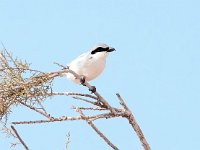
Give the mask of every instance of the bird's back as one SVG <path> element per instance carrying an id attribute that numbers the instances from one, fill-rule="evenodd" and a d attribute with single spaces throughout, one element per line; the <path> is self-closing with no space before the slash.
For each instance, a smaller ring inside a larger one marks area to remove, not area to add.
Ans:
<path id="1" fill-rule="evenodd" d="M 81 75 L 85 76 L 87 82 L 88 81 L 95 79 L 103 70 L 105 66 L 105 60 L 103 59 L 98 58 L 94 57 L 88 53 L 84 53 L 78 57 L 69 64 L 69 69 L 73 70 L 75 72 L 79 75 Z M 67 76 L 68 78 L 77 83 L 80 83 L 79 80 L 75 79 L 75 78 L 72 74 L 68 73 Z"/>

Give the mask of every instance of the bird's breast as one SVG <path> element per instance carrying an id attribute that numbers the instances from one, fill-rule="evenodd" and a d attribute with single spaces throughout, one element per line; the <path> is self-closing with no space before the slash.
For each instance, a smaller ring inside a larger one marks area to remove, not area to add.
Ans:
<path id="1" fill-rule="evenodd" d="M 89 61 L 89 62 L 84 65 L 86 66 L 83 66 L 82 72 L 80 72 L 81 74 L 85 76 L 87 81 L 89 81 L 94 79 L 99 75 L 101 74 L 104 69 L 105 65 L 105 61 Z"/>

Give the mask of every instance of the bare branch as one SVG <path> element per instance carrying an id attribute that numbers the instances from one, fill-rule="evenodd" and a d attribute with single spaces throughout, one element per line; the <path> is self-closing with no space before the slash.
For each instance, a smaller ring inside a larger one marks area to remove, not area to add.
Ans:
<path id="1" fill-rule="evenodd" d="M 66 150 L 69 150 L 68 146 L 69 148 L 70 138 L 70 132 L 67 132 L 69 133 L 65 136 L 67 137 L 66 142 Z"/>
<path id="2" fill-rule="evenodd" d="M 99 101 L 103 103 L 103 105 L 104 105 L 114 114 L 116 114 L 116 112 L 108 103 L 96 90 L 95 92 L 93 93 L 97 96 Z M 91 85 L 87 82 L 83 83 L 91 90 L 93 89 Z M 72 71 L 72 73 L 73 73 L 73 72 Z M 80 80 L 80 77 L 79 78 Z"/>
<path id="3" fill-rule="evenodd" d="M 94 102 L 83 98 L 76 96 L 71 97 L 74 98 L 74 99 L 83 101 L 94 105 L 101 106 L 98 102 Z"/>
<path id="4" fill-rule="evenodd" d="M 25 103 L 21 101 L 19 101 L 19 103 L 34 111 L 42 115 L 50 120 L 54 117 L 51 117 L 49 113 L 48 115 L 46 111 L 43 112 L 39 110 L 32 106 L 28 105 Z"/>
<path id="5" fill-rule="evenodd" d="M 124 107 L 125 111 L 125 115 L 124 115 L 129 121 L 129 122 L 135 131 L 141 142 L 143 147 L 144 147 L 145 150 L 150 150 L 150 147 L 145 138 L 142 132 L 142 131 L 139 126 L 137 122 L 136 121 L 136 120 L 131 112 L 127 106 L 124 101 L 121 97 L 119 93 L 116 94 L 118 99 L 119 99 L 121 105 Z"/>
<path id="6" fill-rule="evenodd" d="M 88 119 L 83 113 L 80 109 L 77 109 L 77 113 L 78 111 L 81 115 L 84 120 L 85 118 L 85 120 L 92 128 L 107 144 L 115 150 L 120 150 L 105 136 L 93 123 L 93 122 Z"/>
<path id="7" fill-rule="evenodd" d="M 103 111 L 107 110 L 107 109 L 99 107 L 77 107 L 73 106 L 72 109 L 76 109 L 85 110 L 94 110 L 95 112 L 95 110 L 99 111 Z"/>
<path id="8" fill-rule="evenodd" d="M 61 95 L 68 96 L 79 96 L 91 98 L 95 100 L 97 100 L 99 99 L 95 96 L 88 94 L 79 93 L 73 92 L 51 92 L 53 93 L 49 93 L 49 96 Z"/>
<path id="9" fill-rule="evenodd" d="M 10 112 L 10 106 L 20 104 L 34 111 L 48 119 L 46 120 L 24 121 L 12 122 L 12 124 L 34 124 L 55 122 L 68 121 L 82 120 L 86 121 L 99 136 L 110 146 L 115 150 L 119 149 L 107 139 L 103 133 L 99 131 L 97 127 L 94 125 L 93 121 L 100 119 L 120 117 L 126 118 L 129 122 L 139 138 L 145 150 L 151 150 L 142 132 L 133 115 L 119 94 L 117 92 L 117 96 L 123 108 L 118 108 L 112 107 L 96 90 L 93 94 L 95 95 L 72 92 L 52 92 L 52 83 L 55 77 L 62 77 L 64 74 L 69 73 L 73 74 L 75 78 L 80 80 L 81 76 L 77 74 L 68 67 L 55 63 L 63 69 L 55 72 L 44 73 L 40 71 L 34 70 L 29 68 L 29 64 L 20 60 L 13 58 L 5 48 L 4 53 L 0 51 L 0 120 Z M 42 103 L 47 97 L 56 96 L 60 96 L 58 95 L 70 96 L 74 99 L 79 100 L 91 105 L 92 103 L 92 107 L 84 107 L 86 106 L 78 107 L 72 107 L 79 112 L 80 116 L 73 117 L 71 116 L 62 116 L 58 118 L 52 117 L 46 110 Z M 84 115 L 83 110 L 87 111 L 91 110 L 99 111 L 97 112 L 103 111 L 104 113 L 88 116 Z M 24 145 L 22 140 L 13 125 L 11 127 L 16 136 L 25 148 L 28 146 Z M 86 81 L 84 84 L 89 90 L 93 90 L 93 86 Z M 66 145 L 66 149 L 68 149 L 69 140 L 68 138 Z M 23 76 L 26 72 L 26 78 Z M 30 75 L 27 79 L 27 74 Z M 41 108 L 36 108 L 37 105 Z"/>
<path id="10" fill-rule="evenodd" d="M 29 149 L 25 143 L 19 135 L 17 131 L 14 127 L 15 126 L 11 126 L 11 128 L 20 142 L 24 147 L 26 150 L 30 150 Z"/>
<path id="11" fill-rule="evenodd" d="M 81 116 L 76 117 L 66 116 L 62 116 L 58 118 L 54 118 L 52 117 L 51 119 L 47 120 L 43 120 L 27 121 L 23 121 L 11 122 L 11 123 L 16 125 L 17 124 L 33 124 L 48 123 L 54 122 L 69 121 L 84 120 L 86 120 L 81 117 Z M 111 118 L 120 117 L 123 115 L 119 113 L 120 114 L 115 114 L 115 115 L 111 113 L 104 113 L 102 114 L 95 115 L 89 116 L 87 116 L 87 120 L 88 119 L 92 121 L 99 119 L 103 119 L 104 118 L 106 119 Z"/>

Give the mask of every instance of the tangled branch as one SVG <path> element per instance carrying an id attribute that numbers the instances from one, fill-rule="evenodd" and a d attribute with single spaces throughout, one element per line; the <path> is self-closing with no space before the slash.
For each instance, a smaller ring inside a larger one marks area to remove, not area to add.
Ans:
<path id="1" fill-rule="evenodd" d="M 33 70 L 29 68 L 29 64 L 20 60 L 16 58 L 16 59 L 13 58 L 10 53 L 8 53 L 6 49 L 0 53 L 0 119 L 4 116 L 8 114 L 10 111 L 11 106 L 20 104 L 21 102 L 25 103 L 29 102 L 31 106 L 32 105 L 36 104 L 34 103 L 39 103 L 47 97 L 47 93 L 49 93 L 50 92 L 52 87 L 51 82 L 52 84 L 52 78 L 51 78 L 46 74 L 42 72 L 35 70 Z M 25 76 L 29 75 L 29 77 Z"/>
<path id="2" fill-rule="evenodd" d="M 109 146 L 115 150 L 119 149 L 95 126 L 94 121 L 100 119 L 105 119 L 119 117 L 127 119 L 134 130 L 143 146 L 144 150 L 150 150 L 150 147 L 146 140 L 144 135 L 132 113 L 122 98 L 119 93 L 116 94 L 119 101 L 120 107 L 118 108 L 113 107 L 109 104 L 107 100 L 103 98 L 97 90 L 93 94 L 95 95 L 79 93 L 71 92 L 54 92 L 52 89 L 52 83 L 55 77 L 62 77 L 64 73 L 69 73 L 74 74 L 75 78 L 80 79 L 81 77 L 73 71 L 67 67 L 60 65 L 63 69 L 55 72 L 46 73 L 39 71 L 30 69 L 30 65 L 29 64 L 18 59 L 14 59 L 5 49 L 0 54 L 0 120 L 5 117 L 10 113 L 13 106 L 21 105 L 41 115 L 46 119 L 42 120 L 38 120 L 18 121 L 12 122 L 13 125 L 32 124 L 47 123 L 53 122 L 70 121 L 76 121 L 83 120 L 87 122 L 91 127 Z M 62 116 L 57 118 L 48 113 L 42 103 L 46 98 L 54 96 L 65 96 L 72 97 L 72 99 L 82 101 L 91 106 L 75 106 L 71 107 L 80 115 L 76 116 Z M 98 114 L 87 116 L 84 112 L 86 111 L 93 111 L 98 112 Z M 93 90 L 93 86 L 86 82 L 84 84 L 89 90 Z M 10 126 L 15 133 L 14 137 L 17 136 L 14 126 Z M 25 147 L 25 142 L 20 141 Z M 36 107 L 40 105 L 40 108 Z"/>

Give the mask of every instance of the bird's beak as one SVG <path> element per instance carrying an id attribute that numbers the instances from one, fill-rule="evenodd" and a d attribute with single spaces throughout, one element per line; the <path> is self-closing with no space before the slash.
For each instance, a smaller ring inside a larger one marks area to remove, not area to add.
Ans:
<path id="1" fill-rule="evenodd" d="M 110 49 L 106 52 L 110 52 L 115 51 L 115 48 L 111 47 L 108 48 Z"/>

